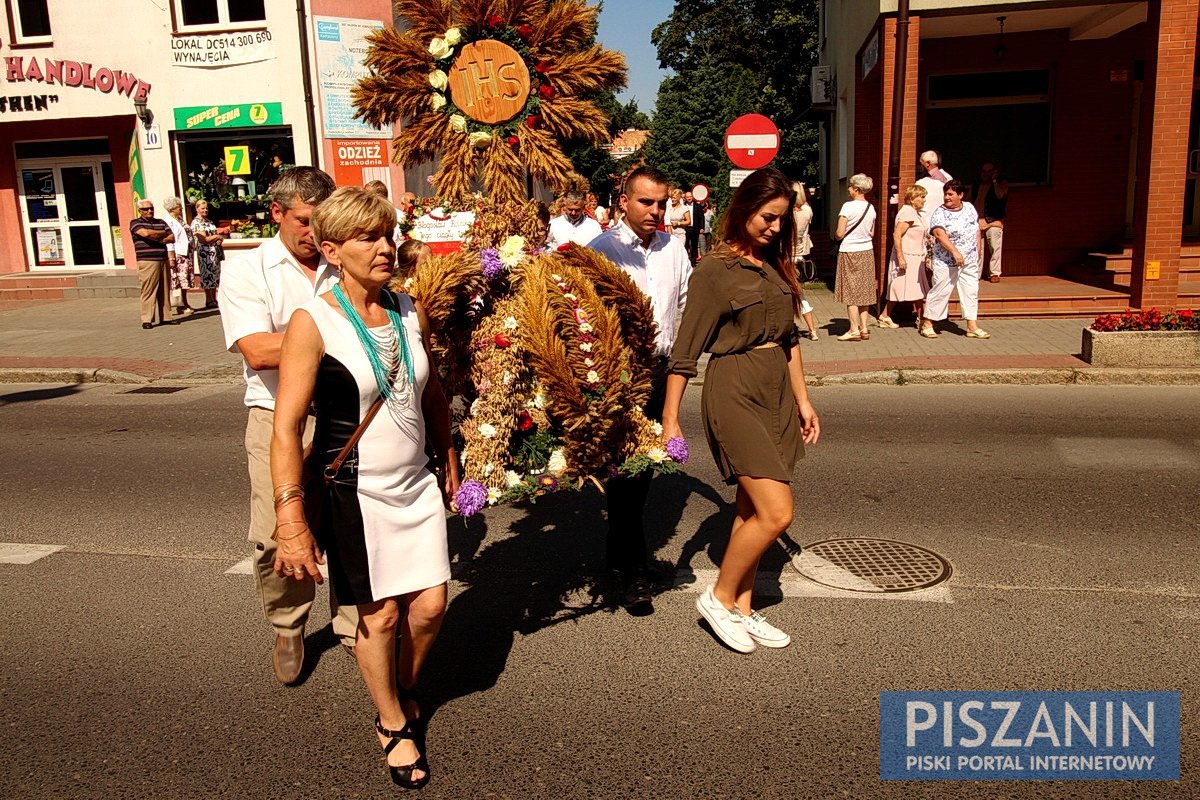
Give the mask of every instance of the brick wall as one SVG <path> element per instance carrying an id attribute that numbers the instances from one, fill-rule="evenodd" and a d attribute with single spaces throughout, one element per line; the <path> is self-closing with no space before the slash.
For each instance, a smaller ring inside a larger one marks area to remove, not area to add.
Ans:
<path id="1" fill-rule="evenodd" d="M 881 281 L 886 271 L 886 263 L 892 249 L 889 200 L 887 193 L 887 170 L 891 155 L 892 120 L 895 103 L 896 18 L 887 18 L 884 25 L 881 59 L 884 65 L 882 81 L 887 90 L 882 93 L 880 115 L 881 144 L 879 156 L 880 168 L 876 181 L 876 212 L 880 221 L 876 236 L 877 275 Z M 917 129 L 920 43 L 920 17 L 910 17 L 905 69 L 904 110 L 902 128 L 906 135 L 902 139 L 899 163 L 899 198 L 902 203 L 904 190 L 914 179 L 913 165 L 917 163 L 916 133 Z"/>
<path id="2" fill-rule="evenodd" d="M 997 64 L 993 51 L 995 36 L 922 40 L 920 109 L 924 109 L 927 76 L 937 74 L 1050 68 L 1053 80 L 1050 165 L 1051 183 L 1047 186 L 1020 186 L 1011 188 L 1004 247 L 1004 274 L 1049 274 L 1110 242 L 1125 237 L 1135 62 L 1148 52 L 1149 26 L 1143 24 L 1107 39 L 1070 42 L 1065 29 L 1005 35 L 1008 51 L 1002 64 Z M 947 170 L 969 184 L 978 174 L 979 164 L 945 164 Z M 926 138 L 924 113 L 919 114 L 918 143 Z M 1113 80 L 1113 72 L 1125 71 L 1128 81 Z M 1178 224 L 1173 234 L 1176 253 L 1181 239 Z"/>
<path id="3" fill-rule="evenodd" d="M 1197 4 L 1194 0 L 1150 0 L 1147 26 L 1158 57 L 1147 65 L 1141 130 L 1145 132 L 1139 141 L 1138 163 L 1155 167 L 1138 177 L 1135 206 L 1133 258 L 1130 307 L 1174 307 L 1178 300 L 1180 257 L 1180 228 L 1182 221 L 1185 172 L 1196 60 Z M 1160 263 L 1160 279 L 1147 281 L 1145 269 L 1147 260 Z"/>

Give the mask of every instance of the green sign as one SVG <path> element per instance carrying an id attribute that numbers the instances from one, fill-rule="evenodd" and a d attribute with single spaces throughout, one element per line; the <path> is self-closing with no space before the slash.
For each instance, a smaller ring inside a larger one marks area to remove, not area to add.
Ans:
<path id="1" fill-rule="evenodd" d="M 131 138 L 128 160 L 129 181 L 133 198 L 133 205 L 136 210 L 140 200 L 145 198 L 146 191 L 139 146 L 139 138 L 135 130 Z"/>
<path id="2" fill-rule="evenodd" d="M 283 123 L 282 103 L 255 103 L 251 104 L 182 107 L 174 109 L 175 129 L 182 131 L 221 128 L 254 127 L 264 125 L 278 125 Z"/>

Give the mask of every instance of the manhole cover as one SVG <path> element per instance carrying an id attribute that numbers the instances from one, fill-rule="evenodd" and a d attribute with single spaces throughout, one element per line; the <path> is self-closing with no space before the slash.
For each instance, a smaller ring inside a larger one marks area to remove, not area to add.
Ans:
<path id="1" fill-rule="evenodd" d="M 804 546 L 803 552 L 793 558 L 792 563 L 801 574 L 819 584 L 852 591 L 881 593 L 910 591 L 930 587 L 946 580 L 952 573 L 951 565 L 939 554 L 912 544 L 890 540 L 867 538 L 842 538 L 823 541 Z"/>
<path id="2" fill-rule="evenodd" d="M 168 394 L 181 391 L 189 387 L 150 386 L 145 386 L 125 392 L 127 394 Z"/>

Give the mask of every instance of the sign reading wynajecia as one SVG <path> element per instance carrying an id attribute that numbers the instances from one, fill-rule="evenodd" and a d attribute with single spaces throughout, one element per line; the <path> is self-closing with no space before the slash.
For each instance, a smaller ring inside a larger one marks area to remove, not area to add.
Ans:
<path id="1" fill-rule="evenodd" d="M 1029 691 L 1025 692 L 882 692 L 880 696 L 880 777 L 885 780 L 1180 780 L 1180 696 L 1178 692 Z"/>

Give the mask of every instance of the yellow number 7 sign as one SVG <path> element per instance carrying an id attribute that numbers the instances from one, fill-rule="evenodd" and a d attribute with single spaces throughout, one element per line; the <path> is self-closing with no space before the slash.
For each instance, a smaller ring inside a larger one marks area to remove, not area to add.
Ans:
<path id="1" fill-rule="evenodd" d="M 249 154 L 249 145 L 224 147 L 225 161 L 225 170 L 227 175 L 247 175 L 251 174 L 251 168 Z"/>

